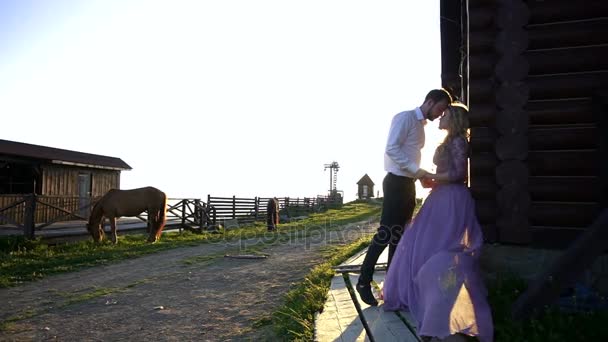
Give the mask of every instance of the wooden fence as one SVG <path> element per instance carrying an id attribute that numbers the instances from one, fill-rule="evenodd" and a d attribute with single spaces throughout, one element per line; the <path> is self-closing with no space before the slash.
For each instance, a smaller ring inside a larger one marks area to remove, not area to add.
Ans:
<path id="1" fill-rule="evenodd" d="M 236 220 L 240 223 L 248 223 L 266 219 L 267 209 L 267 204 L 270 198 L 264 197 L 245 198 L 231 197 L 215 197 L 208 195 L 207 200 L 207 204 L 211 210 L 210 215 L 215 220 L 219 222 L 224 222 L 227 220 Z M 283 197 L 277 198 L 279 202 L 280 216 L 295 217 L 305 215 L 311 213 L 324 211 L 330 208 L 339 207 L 342 205 L 342 198 L 331 198 L 319 196 L 311 198 L 306 197 L 302 198 Z"/>
<path id="2" fill-rule="evenodd" d="M 85 198 L 62 196 L 46 196 L 30 194 L 20 195 L 0 195 L 0 223 L 2 227 L 22 230 L 24 235 L 29 238 L 34 238 L 36 232 L 55 224 L 63 222 L 76 220 L 87 221 L 92 207 L 101 197 Z M 169 198 L 167 205 L 167 226 L 178 226 L 186 229 L 205 228 L 216 223 L 209 214 L 211 211 L 207 204 L 199 199 L 183 199 Z M 136 217 L 147 223 L 147 212 Z"/>
<path id="3" fill-rule="evenodd" d="M 87 221 L 93 206 L 101 197 L 86 198 L 66 196 L 46 196 L 32 194 L 0 195 L 0 228 L 5 227 L 21 229 L 27 238 L 34 238 L 35 232 L 61 222 L 78 220 Z M 199 199 L 185 198 L 187 199 L 172 198 L 168 199 L 167 208 L 167 224 L 187 229 L 204 229 L 219 222 L 226 224 L 226 220 L 234 220 L 238 223 L 248 223 L 266 219 L 268 198 L 260 197 L 251 198 L 223 197 L 214 197 L 208 194 L 207 203 Z M 319 212 L 342 206 L 342 197 L 332 198 L 319 196 L 312 198 L 294 198 L 286 197 L 278 198 L 280 215 L 289 218 L 307 215 L 314 212 Z M 147 223 L 147 213 L 136 216 L 143 221 Z"/>

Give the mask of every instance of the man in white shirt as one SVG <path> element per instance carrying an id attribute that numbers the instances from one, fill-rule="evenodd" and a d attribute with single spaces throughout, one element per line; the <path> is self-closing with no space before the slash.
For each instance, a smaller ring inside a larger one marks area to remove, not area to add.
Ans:
<path id="1" fill-rule="evenodd" d="M 364 261 L 361 268 L 361 273 L 356 288 L 362 300 L 369 305 L 374 306 L 378 304 L 372 293 L 370 284 L 372 279 L 375 265 L 380 255 L 389 244 L 388 268 L 395 250 L 407 222 L 411 220 L 415 206 L 415 180 L 424 176 L 428 172 L 420 168 L 421 150 L 425 141 L 424 126 L 425 120 L 433 120 L 441 116 L 452 101 L 450 94 L 442 89 L 435 89 L 428 93 L 422 105 L 410 111 L 406 111 L 396 114 L 392 120 L 384 156 L 384 167 L 387 174 L 383 181 L 384 198 L 380 225 L 370 244 Z"/>

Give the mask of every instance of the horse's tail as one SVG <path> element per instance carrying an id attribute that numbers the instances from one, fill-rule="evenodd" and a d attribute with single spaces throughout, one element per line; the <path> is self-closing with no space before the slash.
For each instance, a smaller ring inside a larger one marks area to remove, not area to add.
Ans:
<path id="1" fill-rule="evenodd" d="M 160 197 L 162 197 L 159 209 L 158 218 L 158 228 L 156 232 L 156 239 L 158 240 L 164 228 L 166 221 L 167 201 L 167 197 L 165 193 L 161 192 L 162 196 Z"/>

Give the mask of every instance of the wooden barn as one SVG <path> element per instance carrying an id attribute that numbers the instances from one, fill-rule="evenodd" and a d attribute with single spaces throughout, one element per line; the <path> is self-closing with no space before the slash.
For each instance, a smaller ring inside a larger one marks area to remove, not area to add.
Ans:
<path id="1" fill-rule="evenodd" d="M 47 202 L 68 210 L 75 210 L 90 203 L 92 198 L 101 196 L 111 188 L 120 188 L 120 172 L 132 169 L 128 164 L 118 158 L 29 144 L 5 140 L 0 140 L 0 209 L 22 198 L 24 194 L 33 194 L 40 195 Z M 39 206 L 35 221 L 42 222 L 57 214 L 52 208 Z M 23 208 L 15 207 L 12 213 L 2 213 L 13 217 L 19 222 Z"/>
<path id="2" fill-rule="evenodd" d="M 358 189 L 357 193 L 358 195 L 358 199 L 368 199 L 374 197 L 374 183 L 371 179 L 366 173 L 357 183 Z"/>
<path id="3" fill-rule="evenodd" d="M 486 239 L 490 242 L 556 249 L 563 249 L 571 243 L 595 220 L 606 203 L 608 169 L 606 163 L 608 67 L 608 0 L 567 1 L 563 0 L 540 1 L 506 0 L 441 0 L 442 82 L 444 87 L 452 90 L 470 109 L 471 132 L 470 187 L 476 201 L 478 217 L 483 226 Z"/>

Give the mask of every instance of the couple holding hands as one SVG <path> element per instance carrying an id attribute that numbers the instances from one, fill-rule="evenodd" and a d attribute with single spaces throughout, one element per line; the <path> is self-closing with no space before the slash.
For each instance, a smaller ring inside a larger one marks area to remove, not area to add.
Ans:
<path id="1" fill-rule="evenodd" d="M 392 120 L 384 157 L 384 166 L 387 173 L 383 181 L 384 200 L 379 228 L 372 239 L 364 261 L 356 288 L 362 300 L 370 305 L 378 305 L 370 286 L 376 262 L 387 245 L 389 246 L 388 268 L 382 292 L 385 310 L 407 310 L 417 322 L 418 334 L 426 338 L 436 337 L 441 338 L 456 334 L 475 336 L 482 342 L 493 340 L 493 327 L 491 311 L 486 299 L 487 293 L 477 264 L 483 241 L 483 235 L 475 213 L 475 205 L 467 187 L 468 129 L 468 109 L 461 103 L 452 102 L 451 94 L 441 88 L 429 91 L 422 105 L 412 110 L 398 113 Z M 437 165 L 435 174 L 420 168 L 421 150 L 425 141 L 424 122 L 440 118 L 439 128 L 447 131 L 447 136 L 436 150 L 432 160 Z M 415 179 L 420 180 L 423 186 L 433 188 L 416 216 L 412 218 L 415 205 Z"/>

